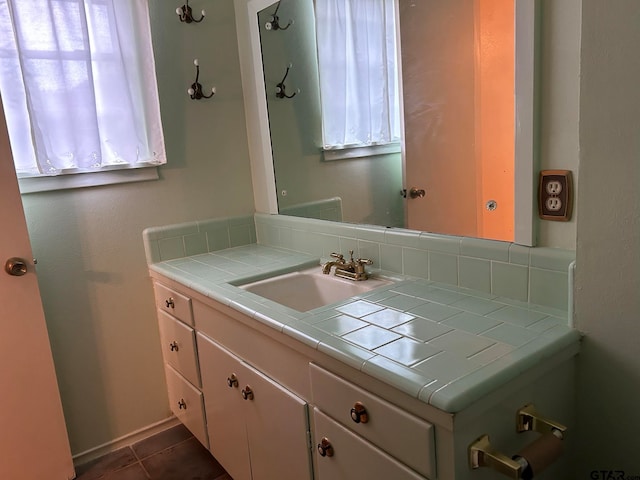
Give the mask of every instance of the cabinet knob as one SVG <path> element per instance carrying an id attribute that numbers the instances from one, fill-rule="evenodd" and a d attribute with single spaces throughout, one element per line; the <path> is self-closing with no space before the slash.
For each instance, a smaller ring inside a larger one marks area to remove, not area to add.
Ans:
<path id="1" fill-rule="evenodd" d="M 166 308 L 170 308 L 174 309 L 175 307 L 174 299 L 171 296 L 169 299 L 165 300 Z"/>
<path id="2" fill-rule="evenodd" d="M 176 351 L 176 353 L 179 349 L 179 347 L 176 341 L 174 341 L 169 345 L 170 347 L 170 351 Z"/>
<path id="3" fill-rule="evenodd" d="M 322 442 L 317 445 L 318 453 L 323 457 L 331 457 L 334 455 L 334 451 L 332 446 L 329 440 L 325 437 L 324 436 L 321 440 L 321 441 Z"/>
<path id="4" fill-rule="evenodd" d="M 360 402 L 356 402 L 350 412 L 351 418 L 356 423 L 368 423 L 368 414 L 364 405 Z"/>
<path id="5" fill-rule="evenodd" d="M 232 388 L 233 387 L 238 387 L 238 381 L 237 377 L 235 373 L 232 373 L 227 379 L 227 383 L 228 387 Z"/>
<path id="6" fill-rule="evenodd" d="M 185 409 L 185 410 L 187 409 L 187 405 L 183 398 L 178 401 L 178 406 L 180 410 Z"/>
<path id="7" fill-rule="evenodd" d="M 241 394 L 244 400 L 252 400 L 254 399 L 254 395 L 252 390 L 250 386 L 247 385 L 243 390 L 242 388 Z"/>
<path id="8" fill-rule="evenodd" d="M 16 257 L 12 257 L 7 260 L 5 264 L 5 270 L 9 275 L 16 276 L 21 276 L 26 274 L 28 270 L 27 268 L 27 264 L 26 260 Z"/>

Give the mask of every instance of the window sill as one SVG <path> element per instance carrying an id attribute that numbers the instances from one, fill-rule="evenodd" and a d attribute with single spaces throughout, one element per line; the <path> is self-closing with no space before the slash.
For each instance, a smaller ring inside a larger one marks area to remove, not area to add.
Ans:
<path id="1" fill-rule="evenodd" d="M 401 143 L 389 143 L 389 144 L 349 147 L 323 150 L 323 161 L 330 161 L 350 159 L 397 153 L 401 152 Z"/>
<path id="2" fill-rule="evenodd" d="M 50 191 L 81 188 L 136 182 L 155 180 L 159 179 L 159 174 L 157 166 L 147 167 L 128 168 L 113 170 L 52 176 L 32 177 L 24 177 L 18 179 L 21 194 L 26 194 Z"/>

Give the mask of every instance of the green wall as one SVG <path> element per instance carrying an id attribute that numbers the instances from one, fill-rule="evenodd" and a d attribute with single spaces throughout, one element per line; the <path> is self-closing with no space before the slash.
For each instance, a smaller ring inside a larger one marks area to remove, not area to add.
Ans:
<path id="1" fill-rule="evenodd" d="M 160 180 L 111 186 L 25 195 L 23 199 L 35 256 L 39 259 L 38 274 L 73 454 L 78 454 L 170 416 L 167 400 L 151 283 L 148 277 L 141 232 L 145 227 L 213 217 L 253 213 L 253 199 L 232 2 L 200 1 L 208 16 L 201 24 L 181 24 L 175 13 L 175 5 L 159 0 L 151 0 L 150 6 L 161 108 L 169 164 L 160 168 Z M 217 94 L 210 100 L 192 101 L 185 92 L 195 77 L 194 58 L 199 58 L 201 69 L 200 80 L 206 90 L 216 85 Z"/>
<path id="2" fill-rule="evenodd" d="M 638 347 L 640 336 L 640 142 L 640 56 L 636 53 L 640 40 L 640 3 L 636 0 L 618 0 L 614 2 L 583 0 L 580 99 L 580 161 L 581 187 L 578 197 L 579 216 L 577 241 L 576 300 L 576 326 L 586 334 L 581 350 L 577 399 L 579 420 L 575 434 L 577 444 L 576 479 L 599 478 L 640 478 L 640 461 L 637 450 L 640 427 L 638 404 L 640 393 L 640 358 Z"/>

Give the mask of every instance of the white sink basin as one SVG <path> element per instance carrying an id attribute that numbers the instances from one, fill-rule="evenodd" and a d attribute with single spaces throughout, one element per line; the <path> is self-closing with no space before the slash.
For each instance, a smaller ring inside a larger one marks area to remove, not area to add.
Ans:
<path id="1" fill-rule="evenodd" d="M 303 312 L 343 300 L 391 283 L 393 281 L 379 278 L 370 278 L 364 281 L 353 281 L 335 277 L 332 272 L 328 274 L 323 274 L 320 265 L 310 268 L 273 277 L 239 286 L 240 288 L 269 299 L 298 311 Z"/>

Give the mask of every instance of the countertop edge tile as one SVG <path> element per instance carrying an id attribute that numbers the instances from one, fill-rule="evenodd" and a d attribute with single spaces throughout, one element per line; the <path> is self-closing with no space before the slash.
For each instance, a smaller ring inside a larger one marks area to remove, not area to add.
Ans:
<path id="1" fill-rule="evenodd" d="M 421 390 L 427 385 L 433 383 L 436 379 L 431 379 L 412 369 L 380 355 L 376 355 L 365 361 L 362 371 L 374 377 L 382 380 L 394 387 L 413 397 L 417 398 Z"/>

